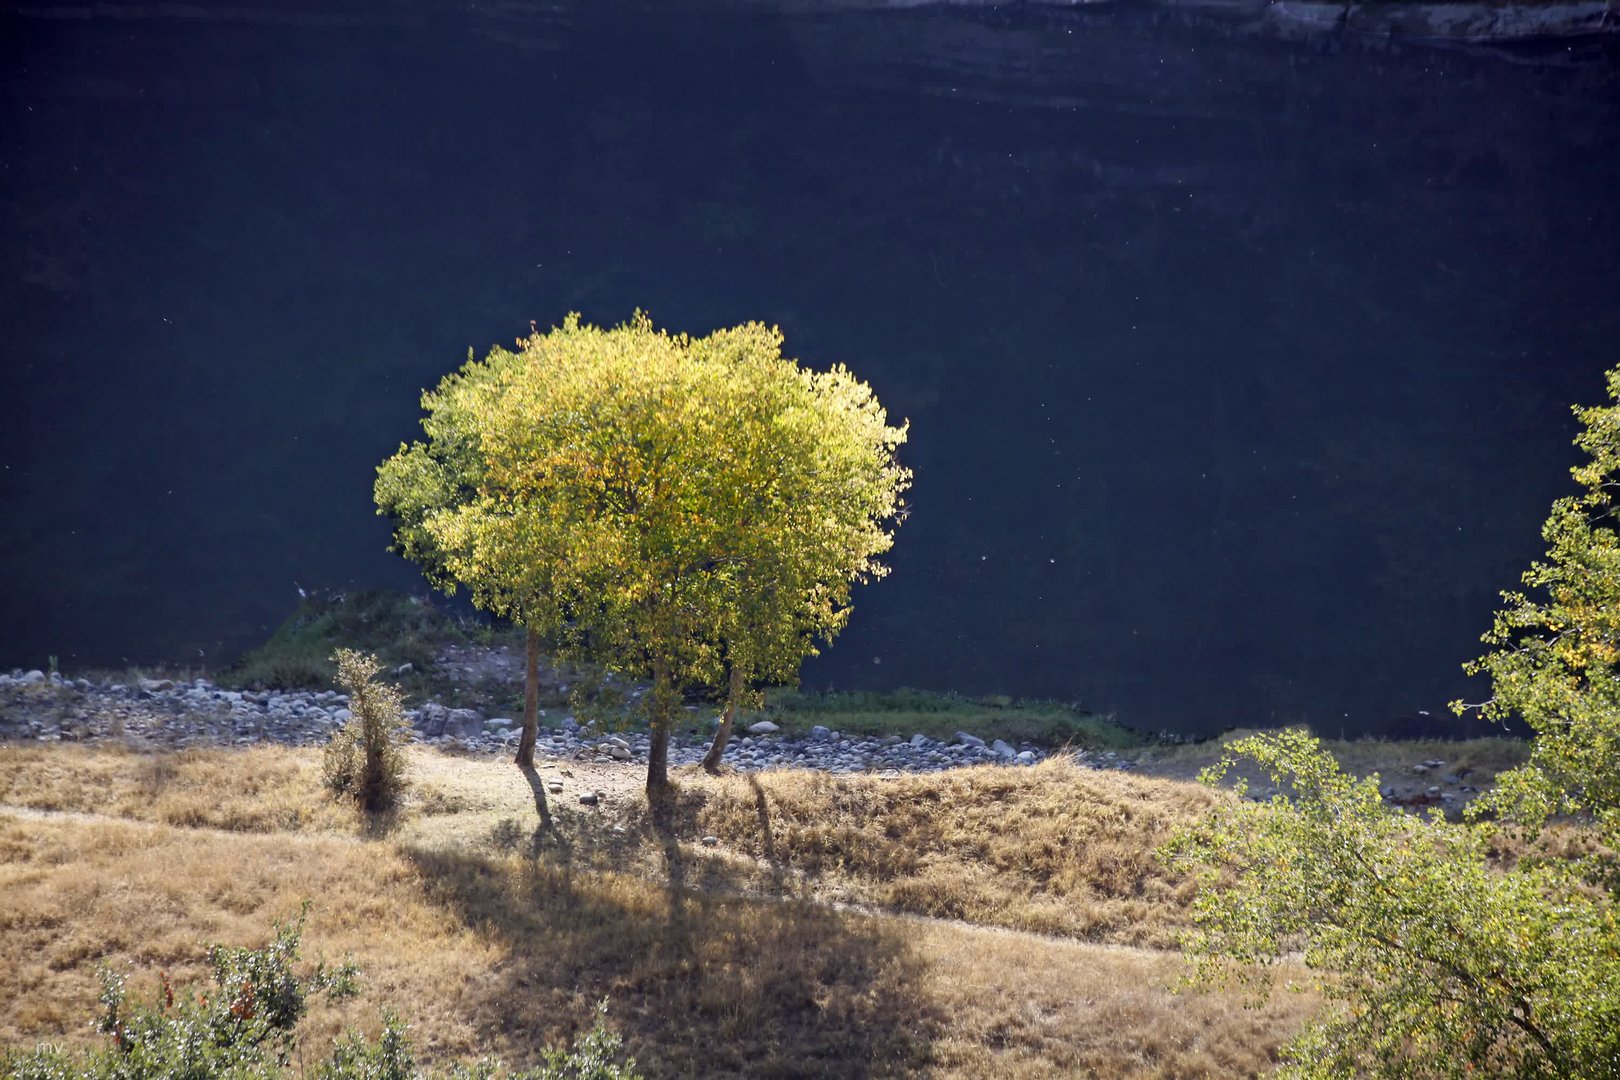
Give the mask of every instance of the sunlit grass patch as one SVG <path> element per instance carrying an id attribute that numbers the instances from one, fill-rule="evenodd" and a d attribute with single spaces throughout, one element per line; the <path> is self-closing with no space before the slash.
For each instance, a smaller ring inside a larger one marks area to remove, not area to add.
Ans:
<path id="1" fill-rule="evenodd" d="M 324 794 L 316 755 L 272 744 L 237 750 L 201 749 L 172 752 L 141 752 L 103 743 L 69 748 L 0 743 L 0 803 L 40 810 L 103 814 L 149 822 L 253 832 L 352 830 L 358 820 L 353 810 L 337 804 Z"/>

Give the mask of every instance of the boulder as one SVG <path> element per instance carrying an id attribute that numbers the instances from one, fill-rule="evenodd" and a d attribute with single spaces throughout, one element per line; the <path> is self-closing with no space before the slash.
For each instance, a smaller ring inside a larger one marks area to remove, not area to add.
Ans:
<path id="1" fill-rule="evenodd" d="M 445 734 L 465 737 L 483 734 L 484 727 L 483 716 L 474 709 L 450 709 L 447 716 L 444 730 Z"/>
<path id="2" fill-rule="evenodd" d="M 765 735 L 777 733 L 780 729 L 775 723 L 767 720 L 761 720 L 749 726 L 747 730 L 753 735 Z"/>
<path id="3" fill-rule="evenodd" d="M 430 702 L 423 705 L 418 711 L 415 726 L 424 736 L 436 738 L 445 735 L 450 709 L 435 702 Z"/>
<path id="4" fill-rule="evenodd" d="M 1017 752 L 1011 745 L 1000 739 L 996 739 L 991 745 L 991 750 L 998 755 L 1005 758 L 1011 758 L 1015 756 Z"/>

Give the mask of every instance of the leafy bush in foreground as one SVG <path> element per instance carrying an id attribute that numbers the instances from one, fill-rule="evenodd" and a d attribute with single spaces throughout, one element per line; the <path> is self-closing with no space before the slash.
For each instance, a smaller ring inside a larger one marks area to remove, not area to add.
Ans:
<path id="1" fill-rule="evenodd" d="M 1584 885 L 1572 863 L 1526 861 L 1507 873 L 1489 863 L 1494 825 L 1416 818 L 1384 805 L 1377 775 L 1358 780 L 1346 775 L 1308 733 L 1293 731 L 1236 741 L 1230 752 L 1256 760 L 1285 795 L 1262 804 L 1240 800 L 1226 804 L 1173 840 L 1166 853 L 1198 869 L 1203 887 L 1193 911 L 1196 928 L 1183 943 L 1193 963 L 1193 982 L 1217 985 L 1231 978 L 1262 992 L 1270 988 L 1270 967 L 1297 949 L 1309 967 L 1323 972 L 1322 993 L 1337 1006 L 1293 1043 L 1283 1075 L 1296 1078 L 1493 1076 L 1594 1078 L 1620 1076 L 1620 932 L 1611 898 Z M 1207 775 L 1213 783 L 1232 762 L 1229 757 Z"/>
<path id="2" fill-rule="evenodd" d="M 1286 794 L 1263 806 L 1233 802 L 1173 842 L 1168 852 L 1200 869 L 1203 884 L 1188 949 L 1204 978 L 1230 973 L 1263 983 L 1264 967 L 1301 948 L 1307 965 L 1327 973 L 1323 991 L 1339 1007 L 1293 1043 L 1289 1076 L 1620 1078 L 1620 511 L 1620 367 L 1607 373 L 1611 405 L 1575 411 L 1585 428 L 1575 441 L 1592 459 L 1571 471 L 1584 492 L 1557 500 L 1543 529 L 1548 553 L 1521 577 L 1527 591 L 1510 593 L 1484 641 L 1494 649 L 1466 670 L 1491 677 L 1492 698 L 1477 706 L 1453 705 L 1492 718 L 1521 717 L 1536 733 L 1528 763 L 1503 774 L 1462 825 L 1407 817 L 1383 805 L 1376 776 L 1357 783 L 1344 775 L 1314 741 L 1297 732 L 1245 740 L 1230 748 L 1259 762 Z M 1579 858 L 1527 857 L 1505 870 L 1488 858 L 1498 830 L 1513 827 L 1533 837 L 1556 815 L 1573 820 L 1593 843 Z"/>
<path id="3" fill-rule="evenodd" d="M 310 976 L 300 977 L 294 970 L 308 903 L 295 922 L 275 925 L 274 939 L 260 950 L 214 946 L 209 952 L 214 988 L 207 993 L 177 992 L 164 975 L 159 1001 L 151 1003 L 128 1003 L 122 977 L 104 969 L 98 1030 L 111 1037 L 111 1047 L 76 1056 L 52 1045 L 25 1051 L 0 1051 L 0 1076 L 22 1080 L 226 1080 L 313 1075 L 318 1080 L 403 1080 L 436 1074 L 418 1072 L 405 1025 L 385 1009 L 383 1029 L 374 1043 L 352 1030 L 336 1042 L 328 1059 L 316 1063 L 311 1073 L 291 1064 L 298 1047 L 295 1031 L 311 993 L 321 992 L 334 999 L 355 994 L 356 969 L 349 962 L 332 969 L 321 963 Z M 623 1041 L 605 1027 L 606 1001 L 598 1005 L 596 1025 L 568 1050 L 552 1049 L 538 1069 L 511 1073 L 492 1060 L 454 1068 L 440 1075 L 446 1080 L 639 1080 L 634 1061 L 614 1063 Z"/>

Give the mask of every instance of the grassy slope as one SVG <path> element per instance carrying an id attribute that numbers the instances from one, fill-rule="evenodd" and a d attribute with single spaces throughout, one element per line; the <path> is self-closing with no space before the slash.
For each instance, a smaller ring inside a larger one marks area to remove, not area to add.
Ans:
<path id="1" fill-rule="evenodd" d="M 735 850 L 774 863 L 846 898 L 895 910 L 1103 942 L 1171 948 L 1191 895 L 1190 883 L 1166 871 L 1152 855 L 1175 825 L 1198 816 L 1217 796 L 1200 787 L 1080 768 L 1060 757 L 1033 768 L 983 768 L 893 779 L 778 771 L 706 783 L 692 817 L 697 830 L 718 836 Z"/>
<path id="2" fill-rule="evenodd" d="M 161 967 L 182 979 L 201 973 L 204 941 L 258 942 L 305 897 L 314 898 L 306 955 L 354 953 L 365 973 L 366 996 L 310 1017 L 309 1036 L 320 1041 L 348 1023 L 372 1024 L 381 1003 L 401 1011 L 426 1054 L 440 1060 L 497 1051 L 518 1064 L 589 1023 L 593 1001 L 610 996 L 613 1020 L 650 1076 L 1173 1076 L 1258 1074 L 1311 1005 L 1310 997 L 1289 995 L 1258 1013 L 1225 996 L 1171 996 L 1180 961 L 1173 953 L 1097 941 L 1164 943 L 1179 920 L 1186 892 L 1146 857 L 1163 828 L 1213 797 L 1184 785 L 1070 769 L 983 770 L 893 781 L 771 773 L 758 782 L 684 775 L 682 808 L 672 833 L 651 828 L 640 811 L 635 770 L 553 770 L 568 792 L 538 803 L 535 788 L 510 764 L 413 752 L 418 787 L 404 814 L 373 840 L 352 816 L 323 802 L 314 752 L 268 748 L 149 757 L 109 749 L 0 747 L 0 803 L 97 812 L 106 817 L 42 819 L 0 812 L 0 979 L 0 1042 L 89 1041 L 97 963 L 138 964 L 137 990 L 151 988 Z M 899 911 L 938 911 L 997 926 L 1033 926 L 1062 933 L 1052 937 L 828 905 L 840 896 Z M 606 812 L 583 812 L 572 795 L 586 785 L 609 790 Z"/>

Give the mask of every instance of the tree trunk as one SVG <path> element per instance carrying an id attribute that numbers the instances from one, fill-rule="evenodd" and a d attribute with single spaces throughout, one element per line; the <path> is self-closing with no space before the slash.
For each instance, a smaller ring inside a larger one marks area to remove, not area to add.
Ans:
<path id="1" fill-rule="evenodd" d="M 711 744 L 702 762 L 703 768 L 710 773 L 717 773 L 721 764 L 724 751 L 730 738 L 742 688 L 742 674 L 740 668 L 733 665 L 730 669 L 728 684 L 728 694 L 721 720 Z"/>
<path id="2" fill-rule="evenodd" d="M 647 793 L 650 802 L 658 802 L 670 793 L 670 783 L 668 777 L 668 752 L 672 720 L 670 707 L 673 690 L 667 662 L 659 660 L 654 662 L 654 684 L 652 690 L 652 707 L 650 719 L 650 741 L 647 783 Z"/>
<path id="3" fill-rule="evenodd" d="M 361 779 L 361 800 L 364 811 L 373 812 L 384 809 L 387 800 L 384 785 L 383 752 L 389 735 L 371 695 L 371 687 L 369 683 L 361 687 L 351 702 L 353 709 L 360 717 L 364 757 L 363 773 Z"/>
<path id="4" fill-rule="evenodd" d="M 538 727 L 538 670 L 540 645 L 538 633 L 533 629 L 526 629 L 525 682 L 525 696 L 522 729 L 515 763 L 521 767 L 533 769 Z"/>

